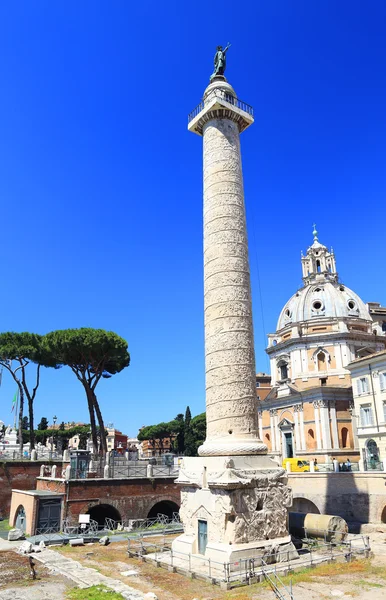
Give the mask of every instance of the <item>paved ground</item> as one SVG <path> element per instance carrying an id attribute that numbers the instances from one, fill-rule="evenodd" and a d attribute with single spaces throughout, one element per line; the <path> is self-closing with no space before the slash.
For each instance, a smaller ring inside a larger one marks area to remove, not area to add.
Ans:
<path id="1" fill-rule="evenodd" d="M 64 556 L 53 550 L 45 549 L 44 551 L 35 555 L 36 560 L 40 562 L 48 569 L 50 573 L 63 575 L 69 579 L 80 588 L 86 588 L 95 585 L 103 585 L 117 592 L 121 593 L 124 598 L 128 600 L 143 600 L 144 595 L 139 591 L 132 588 L 118 580 L 110 577 L 106 577 L 93 568 L 81 566 L 80 562 Z"/>

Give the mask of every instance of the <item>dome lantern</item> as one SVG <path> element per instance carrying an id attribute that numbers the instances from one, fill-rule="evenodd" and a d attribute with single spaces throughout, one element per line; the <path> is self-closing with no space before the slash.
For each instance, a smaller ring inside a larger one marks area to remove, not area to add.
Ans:
<path id="1" fill-rule="evenodd" d="M 314 240 L 312 244 L 308 249 L 306 255 L 301 257 L 301 259 L 304 285 L 310 285 L 317 282 L 322 283 L 327 281 L 334 282 L 338 282 L 338 274 L 336 270 L 336 266 L 335 257 L 332 249 L 329 251 L 327 247 L 322 244 L 318 241 L 318 234 L 315 223 L 313 226 L 313 232 Z"/>

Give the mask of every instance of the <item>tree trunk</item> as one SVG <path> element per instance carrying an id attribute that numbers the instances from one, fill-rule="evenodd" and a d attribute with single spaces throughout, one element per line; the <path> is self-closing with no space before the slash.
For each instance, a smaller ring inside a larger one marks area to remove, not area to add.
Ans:
<path id="1" fill-rule="evenodd" d="M 91 393 L 93 397 L 93 403 L 98 420 L 100 430 L 101 450 L 102 455 L 105 456 L 107 453 L 107 446 L 105 430 L 104 422 L 97 398 L 93 390 L 90 390 Z"/>
<path id="2" fill-rule="evenodd" d="M 96 426 L 93 398 L 93 393 L 88 385 L 87 381 L 82 381 L 85 389 L 88 403 L 88 407 L 90 416 L 91 436 L 94 448 L 94 452 L 98 454 L 98 442 Z"/>
<path id="3" fill-rule="evenodd" d="M 27 396 L 28 401 L 29 417 L 29 435 L 30 449 L 30 453 L 35 447 L 35 437 L 33 423 L 33 416 L 34 418 L 33 409 L 33 401 L 30 395 Z"/>
<path id="4" fill-rule="evenodd" d="M 19 446 L 19 450 L 21 458 L 23 457 L 23 431 L 22 426 L 23 422 L 24 402 L 24 394 L 23 389 L 21 384 L 17 379 L 17 382 L 19 390 L 19 415 L 18 424 Z"/>

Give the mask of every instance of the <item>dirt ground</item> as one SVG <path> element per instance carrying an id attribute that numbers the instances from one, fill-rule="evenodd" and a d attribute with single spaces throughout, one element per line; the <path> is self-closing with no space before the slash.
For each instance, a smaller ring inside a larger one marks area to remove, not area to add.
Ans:
<path id="1" fill-rule="evenodd" d="M 46 569 L 39 563 L 35 560 L 36 566 L 35 567 L 37 578 L 34 582 L 31 578 L 29 562 L 28 557 L 19 555 L 12 551 L 0 551 L 0 600 L 61 600 L 65 598 L 65 592 L 72 586 L 66 579 L 50 575 Z"/>
<path id="2" fill-rule="evenodd" d="M 127 554 L 127 542 L 118 542 L 103 548 L 97 543 L 79 547 L 56 547 L 55 551 L 79 561 L 83 566 L 95 568 L 102 574 L 121 580 L 128 585 L 145 593 L 152 592 L 161 600 L 275 600 L 275 596 L 266 583 L 242 587 L 225 592 L 220 587 L 172 573 L 162 568 L 157 568 L 149 563 L 143 563 L 138 559 L 129 558 Z M 370 534 L 374 557 L 367 560 L 359 559 L 349 563 L 324 564 L 313 569 L 307 569 L 291 575 L 295 600 L 321 600 L 340 597 L 344 599 L 353 598 L 360 600 L 386 600 L 386 532 L 376 531 Z M 38 581 L 34 582 L 30 580 L 28 558 L 11 551 L 0 552 L 0 600 L 65 600 L 66 592 L 72 585 L 67 579 L 51 575 L 47 571 L 41 564 L 37 562 Z M 127 577 L 121 573 L 129 570 L 136 571 L 135 575 Z M 283 580 L 289 586 L 290 576 Z"/>
<path id="3" fill-rule="evenodd" d="M 181 575 L 169 572 L 165 569 L 155 567 L 149 563 L 143 563 L 137 559 L 129 558 L 127 554 L 127 542 L 113 543 L 106 547 L 101 547 L 97 544 L 71 548 L 66 546 L 57 550 L 88 566 L 95 568 L 105 575 L 120 579 L 132 587 L 145 592 L 154 592 L 160 600 L 218 600 L 274 600 L 275 596 L 266 583 L 242 587 L 225 592 L 218 587 L 198 580 L 191 580 Z M 374 558 L 367 560 L 359 559 L 349 563 L 339 563 L 327 564 L 291 575 L 295 600 L 318 600 L 337 597 L 354 598 L 361 600 L 386 600 L 386 534 L 379 532 L 370 535 L 376 553 Z M 137 571 L 137 575 L 126 577 L 120 573 L 129 570 Z M 290 578 L 286 577 L 284 582 L 289 585 Z"/>

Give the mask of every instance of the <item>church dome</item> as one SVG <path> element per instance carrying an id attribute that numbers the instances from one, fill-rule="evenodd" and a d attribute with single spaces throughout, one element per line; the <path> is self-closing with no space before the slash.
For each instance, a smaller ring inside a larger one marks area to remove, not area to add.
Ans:
<path id="1" fill-rule="evenodd" d="M 315 225 L 313 233 L 314 238 L 313 243 L 308 249 L 306 255 L 301 257 L 304 287 L 294 294 L 286 304 L 281 312 L 277 325 L 277 331 L 292 323 L 315 320 L 319 318 L 357 318 L 372 322 L 369 312 L 361 298 L 346 286 L 339 282 L 334 252 L 319 242 Z"/>
<path id="2" fill-rule="evenodd" d="M 279 317 L 276 330 L 280 330 L 291 323 L 306 321 L 311 321 L 318 318 L 356 318 L 371 321 L 371 317 L 364 303 L 358 295 L 346 286 L 336 281 L 323 280 L 308 284 L 293 295 L 283 308 Z"/>

